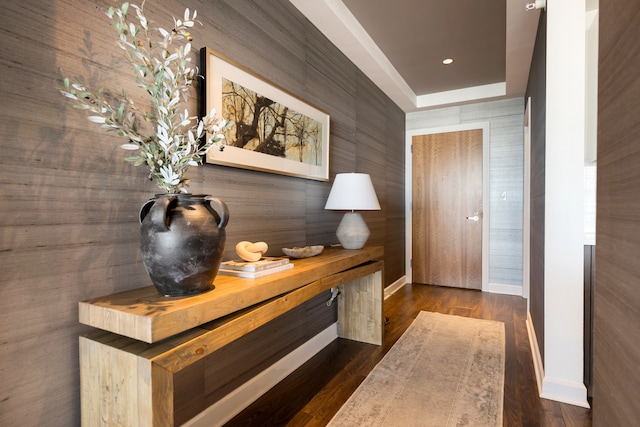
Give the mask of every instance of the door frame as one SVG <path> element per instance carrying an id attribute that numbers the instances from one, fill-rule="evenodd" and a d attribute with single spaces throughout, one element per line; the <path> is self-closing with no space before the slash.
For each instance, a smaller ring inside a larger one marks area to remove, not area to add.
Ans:
<path id="1" fill-rule="evenodd" d="M 524 125 L 524 151 L 523 156 L 524 164 L 523 171 L 524 175 L 523 186 L 523 229 L 522 268 L 522 297 L 526 299 L 527 305 L 527 312 L 530 311 L 530 221 L 530 213 L 531 205 L 530 201 L 531 185 L 531 124 L 531 101 L 531 97 L 528 97 L 525 104 Z"/>
<path id="2" fill-rule="evenodd" d="M 482 129 L 483 144 L 483 179 L 482 210 L 483 214 L 482 233 L 482 291 L 489 291 L 489 259 L 490 189 L 490 122 L 482 122 L 468 123 L 449 126 L 407 130 L 405 136 L 405 204 L 405 258 L 406 262 L 405 267 L 406 276 L 408 283 L 413 283 L 412 258 L 412 179 L 413 175 L 412 166 L 412 136 Z"/>

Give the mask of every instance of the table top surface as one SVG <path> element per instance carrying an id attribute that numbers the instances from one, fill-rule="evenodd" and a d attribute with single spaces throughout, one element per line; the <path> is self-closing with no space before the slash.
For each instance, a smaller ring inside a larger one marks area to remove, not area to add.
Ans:
<path id="1" fill-rule="evenodd" d="M 327 248 L 320 255 L 308 258 L 292 260 L 293 268 L 254 279 L 250 279 L 219 275 L 214 279 L 214 289 L 197 295 L 181 297 L 166 297 L 158 293 L 155 287 L 147 286 L 110 295 L 90 299 L 79 303 L 79 319 L 81 323 L 149 343 L 168 337 L 291 291 L 312 282 L 370 261 L 382 258 L 384 252 L 382 246 L 372 246 L 357 250 L 348 250 L 340 248 Z"/>

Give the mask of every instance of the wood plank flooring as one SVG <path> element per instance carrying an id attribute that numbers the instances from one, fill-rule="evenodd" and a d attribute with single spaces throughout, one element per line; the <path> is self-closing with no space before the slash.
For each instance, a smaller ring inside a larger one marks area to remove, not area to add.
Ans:
<path id="1" fill-rule="evenodd" d="M 526 328 L 526 301 L 520 297 L 485 293 L 480 291 L 408 284 L 389 297 L 385 302 L 385 315 L 390 319 L 385 328 L 384 344 L 380 347 L 341 339 L 335 341 L 248 408 L 225 425 L 230 426 L 324 426 L 409 326 L 420 310 L 484 319 L 505 321 L 506 344 L 504 411 L 504 426 L 549 426 L 586 427 L 591 426 L 591 410 L 539 398 Z"/>

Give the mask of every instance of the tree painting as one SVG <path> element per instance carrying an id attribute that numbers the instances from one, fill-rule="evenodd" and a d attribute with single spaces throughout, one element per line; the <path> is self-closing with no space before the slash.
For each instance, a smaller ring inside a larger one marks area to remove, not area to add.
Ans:
<path id="1" fill-rule="evenodd" d="M 236 147 L 313 165 L 322 165 L 322 128 L 321 123 L 290 108 L 274 101 L 227 79 L 222 78 L 222 114 L 228 120 L 232 120 L 234 124 L 229 128 L 225 130 L 226 144 Z"/>

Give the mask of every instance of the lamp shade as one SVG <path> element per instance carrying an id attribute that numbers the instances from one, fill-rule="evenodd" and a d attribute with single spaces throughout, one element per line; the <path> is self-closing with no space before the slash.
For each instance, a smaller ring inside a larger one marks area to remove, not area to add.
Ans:
<path id="1" fill-rule="evenodd" d="M 331 210 L 380 210 L 380 206 L 369 174 L 357 173 L 341 173 L 336 176 L 324 209 Z"/>

